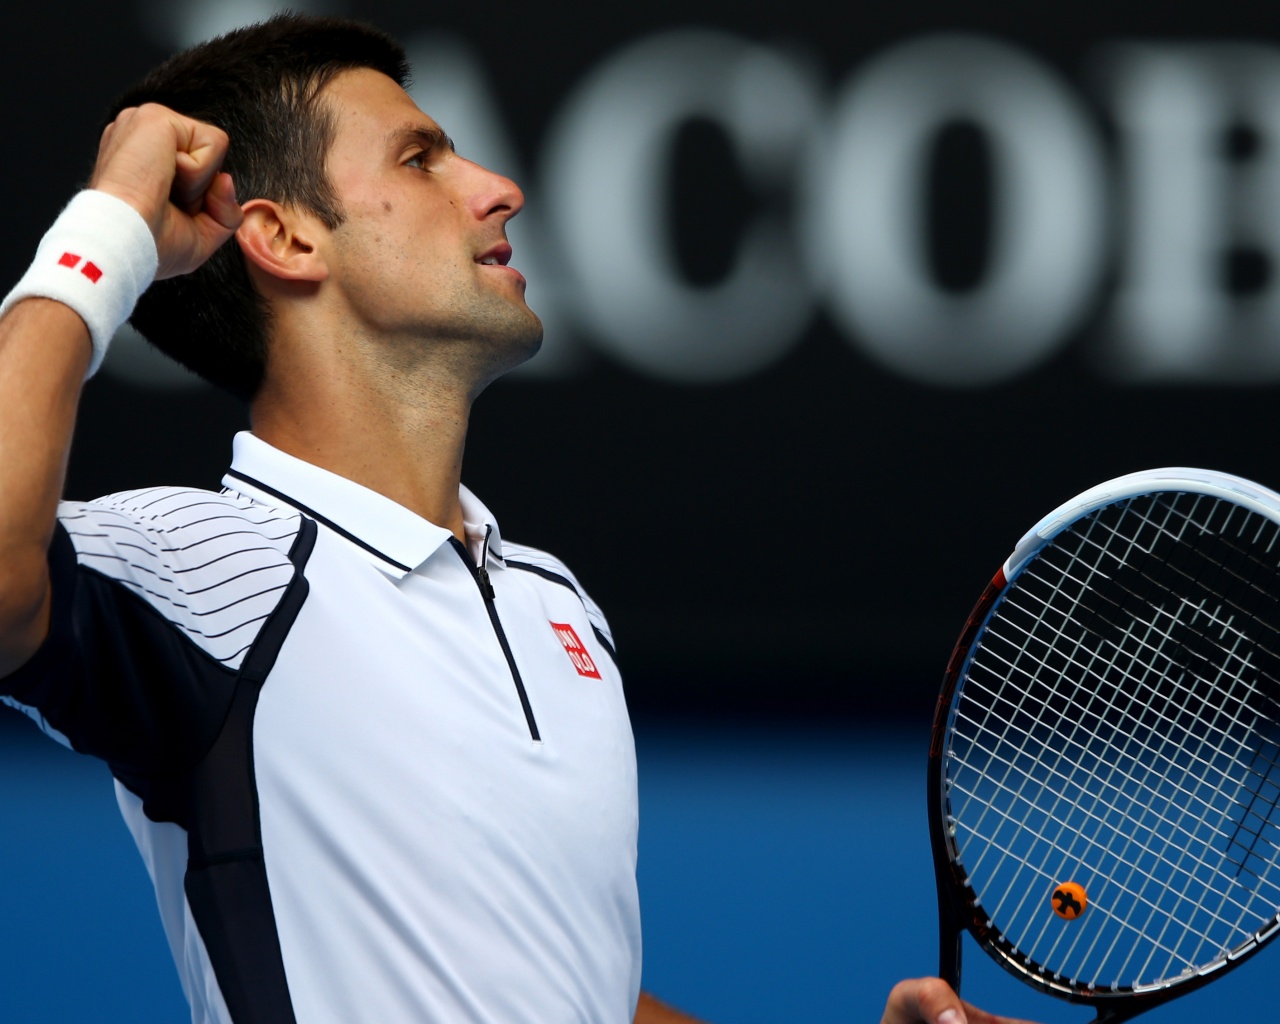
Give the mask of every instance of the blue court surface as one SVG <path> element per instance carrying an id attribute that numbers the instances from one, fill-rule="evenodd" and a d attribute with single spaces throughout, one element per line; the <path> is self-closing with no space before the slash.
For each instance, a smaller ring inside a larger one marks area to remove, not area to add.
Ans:
<path id="1" fill-rule="evenodd" d="M 925 730 L 873 722 L 860 728 L 641 726 L 638 730 L 642 811 L 640 873 L 646 932 L 645 986 L 666 1000 L 720 1024 L 876 1022 L 892 980 L 936 969 L 935 902 L 923 807 Z M 183 1022 L 188 1017 L 156 916 L 146 874 L 117 813 L 104 767 L 61 749 L 9 714 L 0 724 L 0 1016 L 4 1024 Z M 1213 985 L 1143 1019 L 1156 1023 L 1275 1018 L 1272 977 L 1280 966 L 1280 943 Z M 1049 1022 L 1086 1022 L 1089 1011 L 1039 995 L 1008 977 L 971 943 L 966 946 L 965 995 L 1002 1013 Z"/>

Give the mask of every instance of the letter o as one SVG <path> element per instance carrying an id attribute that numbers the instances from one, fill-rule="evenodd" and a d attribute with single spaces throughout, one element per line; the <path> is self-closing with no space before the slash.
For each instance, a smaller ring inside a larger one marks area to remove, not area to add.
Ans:
<path id="1" fill-rule="evenodd" d="M 804 193 L 806 256 L 813 273 L 821 277 L 832 314 L 854 343 L 874 360 L 916 381 L 947 386 L 987 386 L 1013 377 L 1047 358 L 1080 322 L 1099 283 L 1106 250 L 1107 176 L 1097 131 L 1076 99 L 1044 65 L 1002 43 L 977 36 L 945 35 L 910 42 L 877 58 L 848 83 L 836 101 L 827 149 Z M 977 123 L 987 135 L 993 151 L 995 208 L 990 261 L 985 279 L 967 293 L 947 293 L 930 278 L 925 248 L 924 197 L 928 147 L 941 127 L 960 118 Z"/>

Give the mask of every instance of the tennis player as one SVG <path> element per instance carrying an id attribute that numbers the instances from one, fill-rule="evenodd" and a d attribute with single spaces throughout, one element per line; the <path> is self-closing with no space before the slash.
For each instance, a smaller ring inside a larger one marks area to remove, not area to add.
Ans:
<path id="1" fill-rule="evenodd" d="M 196 1024 L 381 1021 L 677 1022 L 691 1020 L 640 992 L 640 921 L 635 879 L 637 817 L 634 750 L 607 620 L 558 559 L 503 537 L 491 512 L 459 482 L 471 402 L 493 379 L 535 354 L 542 336 L 504 230 L 524 202 L 517 185 L 458 156 L 442 129 L 407 96 L 404 52 L 381 32 L 350 22 L 288 15 L 238 31 L 174 56 L 116 103 L 90 183 L 60 214 L 0 315 L 0 695 L 60 741 L 109 763 L 122 812 L 150 872 L 167 936 Z M 99 366 L 112 335 L 127 317 L 163 351 L 249 404 L 252 431 L 238 435 L 222 492 L 159 487 L 82 502 L 59 502 L 81 384 Z M 934 979 L 896 986 L 883 1017 L 889 1024 L 992 1022 Z"/>

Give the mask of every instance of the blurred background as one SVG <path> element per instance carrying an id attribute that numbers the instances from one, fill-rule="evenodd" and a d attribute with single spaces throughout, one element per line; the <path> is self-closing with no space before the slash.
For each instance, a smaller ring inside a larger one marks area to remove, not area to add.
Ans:
<path id="1" fill-rule="evenodd" d="M 936 969 L 936 937 L 922 787 L 929 718 L 948 652 L 972 603 L 1023 530 L 1063 499 L 1108 476 L 1160 465 L 1205 465 L 1280 486 L 1280 460 L 1272 435 L 1280 362 L 1280 22 L 1259 4 L 906 2 L 743 4 L 706 0 L 619 5 L 412 4 L 390 0 L 312 0 L 292 8 L 360 16 L 399 36 L 415 64 L 414 96 L 471 157 L 518 180 L 528 201 L 510 236 L 548 334 L 542 354 L 479 400 L 464 476 L 512 537 L 563 556 L 612 622 L 636 723 L 642 779 L 641 885 L 646 919 L 646 987 L 702 1016 L 726 1022 L 873 1020 L 893 979 Z M 17 714 L 0 711 L 0 1021 L 181 1021 L 185 1014 L 142 868 L 116 815 L 106 771 L 41 739 Z M 0 279 L 17 280 L 48 223 L 88 171 L 107 102 L 174 49 L 275 11 L 267 0 L 125 0 L 114 4 L 15 0 L 0 15 L 0 191 L 6 217 Z M 74 498 L 160 482 L 217 487 L 244 411 L 153 354 L 126 328 L 85 398 L 67 492 Z M 998 1009 L 1044 1020 L 1085 1021 L 1089 1013 L 1030 994 L 971 949 L 965 991 Z M 1219 985 L 1151 1018 L 1198 1021 L 1218 999 L 1261 1014 L 1270 949 Z"/>

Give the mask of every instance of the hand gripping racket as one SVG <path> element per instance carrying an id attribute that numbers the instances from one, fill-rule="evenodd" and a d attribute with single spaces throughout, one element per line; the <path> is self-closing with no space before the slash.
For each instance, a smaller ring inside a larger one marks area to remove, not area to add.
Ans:
<path id="1" fill-rule="evenodd" d="M 1280 495 L 1238 478 L 1203 470 L 1162 468 L 1100 484 L 1057 509 L 1024 536 L 977 603 L 949 662 L 934 723 L 929 762 L 930 823 L 939 896 L 942 977 L 959 989 L 961 932 L 965 928 L 1007 970 L 1042 991 L 1096 1008 L 1098 1022 L 1122 1021 L 1226 973 L 1280 930 Z"/>

